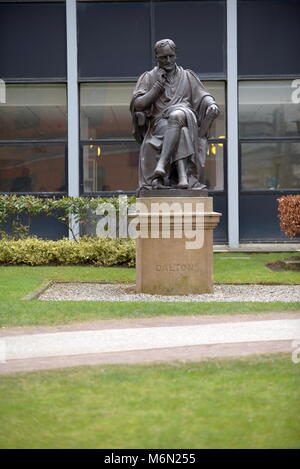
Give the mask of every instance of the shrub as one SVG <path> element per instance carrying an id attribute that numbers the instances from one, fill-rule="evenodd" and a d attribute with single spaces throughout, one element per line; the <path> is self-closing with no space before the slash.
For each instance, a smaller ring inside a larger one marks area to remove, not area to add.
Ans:
<path id="1" fill-rule="evenodd" d="M 76 242 L 65 238 L 58 241 L 48 241 L 36 238 L 25 238 L 27 239 L 11 240 L 4 239 L 0 240 L 0 264 L 11 265 L 25 264 L 33 266 L 50 264 L 63 265 L 82 265 L 109 266 L 120 265 L 135 266 L 135 243 L 133 239 L 110 238 L 81 238 Z"/>
<path id="2" fill-rule="evenodd" d="M 114 205 L 118 213 L 119 207 L 120 199 L 116 197 L 106 198 L 98 198 L 78 197 L 44 198 L 28 195 L 24 196 L 12 195 L 0 195 L 0 238 L 22 239 L 29 236 L 32 218 L 40 214 L 44 214 L 48 216 L 53 217 L 66 226 L 72 234 L 74 239 L 76 238 L 73 228 L 73 221 L 83 227 L 93 220 L 95 221 L 95 215 L 99 205 L 107 203 Z M 10 225 L 11 236 L 7 235 L 3 228 L 9 221 Z M 128 205 L 134 203 L 135 197 L 130 197 L 127 201 Z"/>
<path id="3" fill-rule="evenodd" d="M 300 195 L 288 195 L 290 196 L 285 196 L 278 199 L 279 205 L 278 205 L 280 224 L 280 228 L 284 231 L 287 236 L 291 238 L 295 237 L 300 236 Z"/>

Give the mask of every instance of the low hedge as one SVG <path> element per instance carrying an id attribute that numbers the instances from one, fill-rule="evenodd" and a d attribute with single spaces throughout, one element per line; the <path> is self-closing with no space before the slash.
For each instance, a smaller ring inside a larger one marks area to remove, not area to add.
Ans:
<path id="1" fill-rule="evenodd" d="M 66 239 L 55 241 L 50 241 L 34 238 L 27 238 L 18 240 L 0 240 L 0 264 L 9 265 L 18 265 L 22 264 L 34 266 L 43 265 L 82 265 L 109 266 L 120 265 L 135 266 L 135 243 L 133 239 L 111 238 L 80 238 L 77 242 Z"/>
<path id="2" fill-rule="evenodd" d="M 9 239 L 22 239 L 30 237 L 30 231 L 33 218 L 39 215 L 45 215 L 54 218 L 64 225 L 72 234 L 74 239 L 78 239 L 73 230 L 73 223 L 79 224 L 82 228 L 92 222 L 99 208 L 108 204 L 114 207 L 117 214 L 121 207 L 126 209 L 135 202 L 135 197 L 127 197 L 125 194 L 118 197 L 102 198 L 76 197 L 47 198 L 43 198 L 30 195 L 0 195 L 0 238 Z"/>

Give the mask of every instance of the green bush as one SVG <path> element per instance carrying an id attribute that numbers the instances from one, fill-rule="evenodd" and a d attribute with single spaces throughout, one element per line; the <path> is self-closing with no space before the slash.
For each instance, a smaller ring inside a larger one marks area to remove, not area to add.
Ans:
<path id="1" fill-rule="evenodd" d="M 117 213 L 120 207 L 120 199 L 117 197 L 104 198 L 70 197 L 65 196 L 60 198 L 41 198 L 30 195 L 21 196 L 17 195 L 0 195 L 0 238 L 7 239 L 23 239 L 29 236 L 32 219 L 38 215 L 43 214 L 54 218 L 67 227 L 72 234 L 74 239 L 76 238 L 73 228 L 73 221 L 83 227 L 93 220 L 99 205 L 107 203 L 111 204 L 115 207 Z M 128 206 L 134 203 L 136 197 L 127 197 Z M 10 236 L 4 230 L 4 226 L 10 224 Z"/>
<path id="2" fill-rule="evenodd" d="M 135 243 L 133 239 L 111 238 L 81 238 L 75 242 L 65 238 L 58 241 L 49 241 L 36 238 L 25 238 L 27 239 L 9 240 L 4 239 L 0 240 L 0 264 L 9 265 L 15 265 L 24 264 L 33 266 L 40 265 L 54 264 L 59 265 L 78 265 L 91 264 L 97 266 L 109 266 L 120 265 L 135 266 Z"/>

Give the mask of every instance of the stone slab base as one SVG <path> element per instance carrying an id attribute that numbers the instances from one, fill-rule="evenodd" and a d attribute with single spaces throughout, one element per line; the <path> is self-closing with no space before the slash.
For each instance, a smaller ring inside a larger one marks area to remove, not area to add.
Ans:
<path id="1" fill-rule="evenodd" d="M 151 189 L 149 190 L 145 189 L 141 189 L 137 191 L 137 197 L 143 198 L 146 197 L 160 197 L 158 198 L 167 197 L 204 197 L 208 197 L 208 191 L 205 187 L 201 189 Z"/>
<path id="2" fill-rule="evenodd" d="M 213 293 L 213 229 L 219 221 L 220 214 L 212 211 L 212 198 L 204 197 L 176 198 L 176 202 L 172 197 L 153 198 L 148 197 L 137 199 L 137 216 L 140 221 L 142 236 L 136 240 L 136 292 L 165 295 L 180 295 L 206 293 Z M 181 214 L 185 214 L 189 217 L 190 231 L 183 223 L 186 219 Z M 165 226 L 169 221 L 169 229 Z"/>

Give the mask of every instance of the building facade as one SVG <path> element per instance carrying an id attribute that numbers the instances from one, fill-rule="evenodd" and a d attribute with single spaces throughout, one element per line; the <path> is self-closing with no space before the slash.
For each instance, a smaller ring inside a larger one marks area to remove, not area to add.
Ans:
<path id="1" fill-rule="evenodd" d="M 160 1 L 156 0 L 124 1 L 1 1 L 0 6 L 0 194 L 12 193 L 57 196 L 68 194 L 72 196 L 114 196 L 121 193 L 131 195 L 136 191 L 139 148 L 132 137 L 129 104 L 137 76 L 156 65 L 152 47 L 157 40 L 170 37 L 178 46 L 178 64 L 195 71 L 219 104 L 221 113 L 211 130 L 205 177 L 210 195 L 214 197 L 214 209 L 222 213 L 221 222 L 215 232 L 215 242 L 227 243 L 233 247 L 246 242 L 290 242 L 280 230 L 277 214 L 277 199 L 282 195 L 300 193 L 300 0 L 214 0 Z M 36 220 L 36 233 L 56 238 L 65 234 L 48 221 Z"/>

